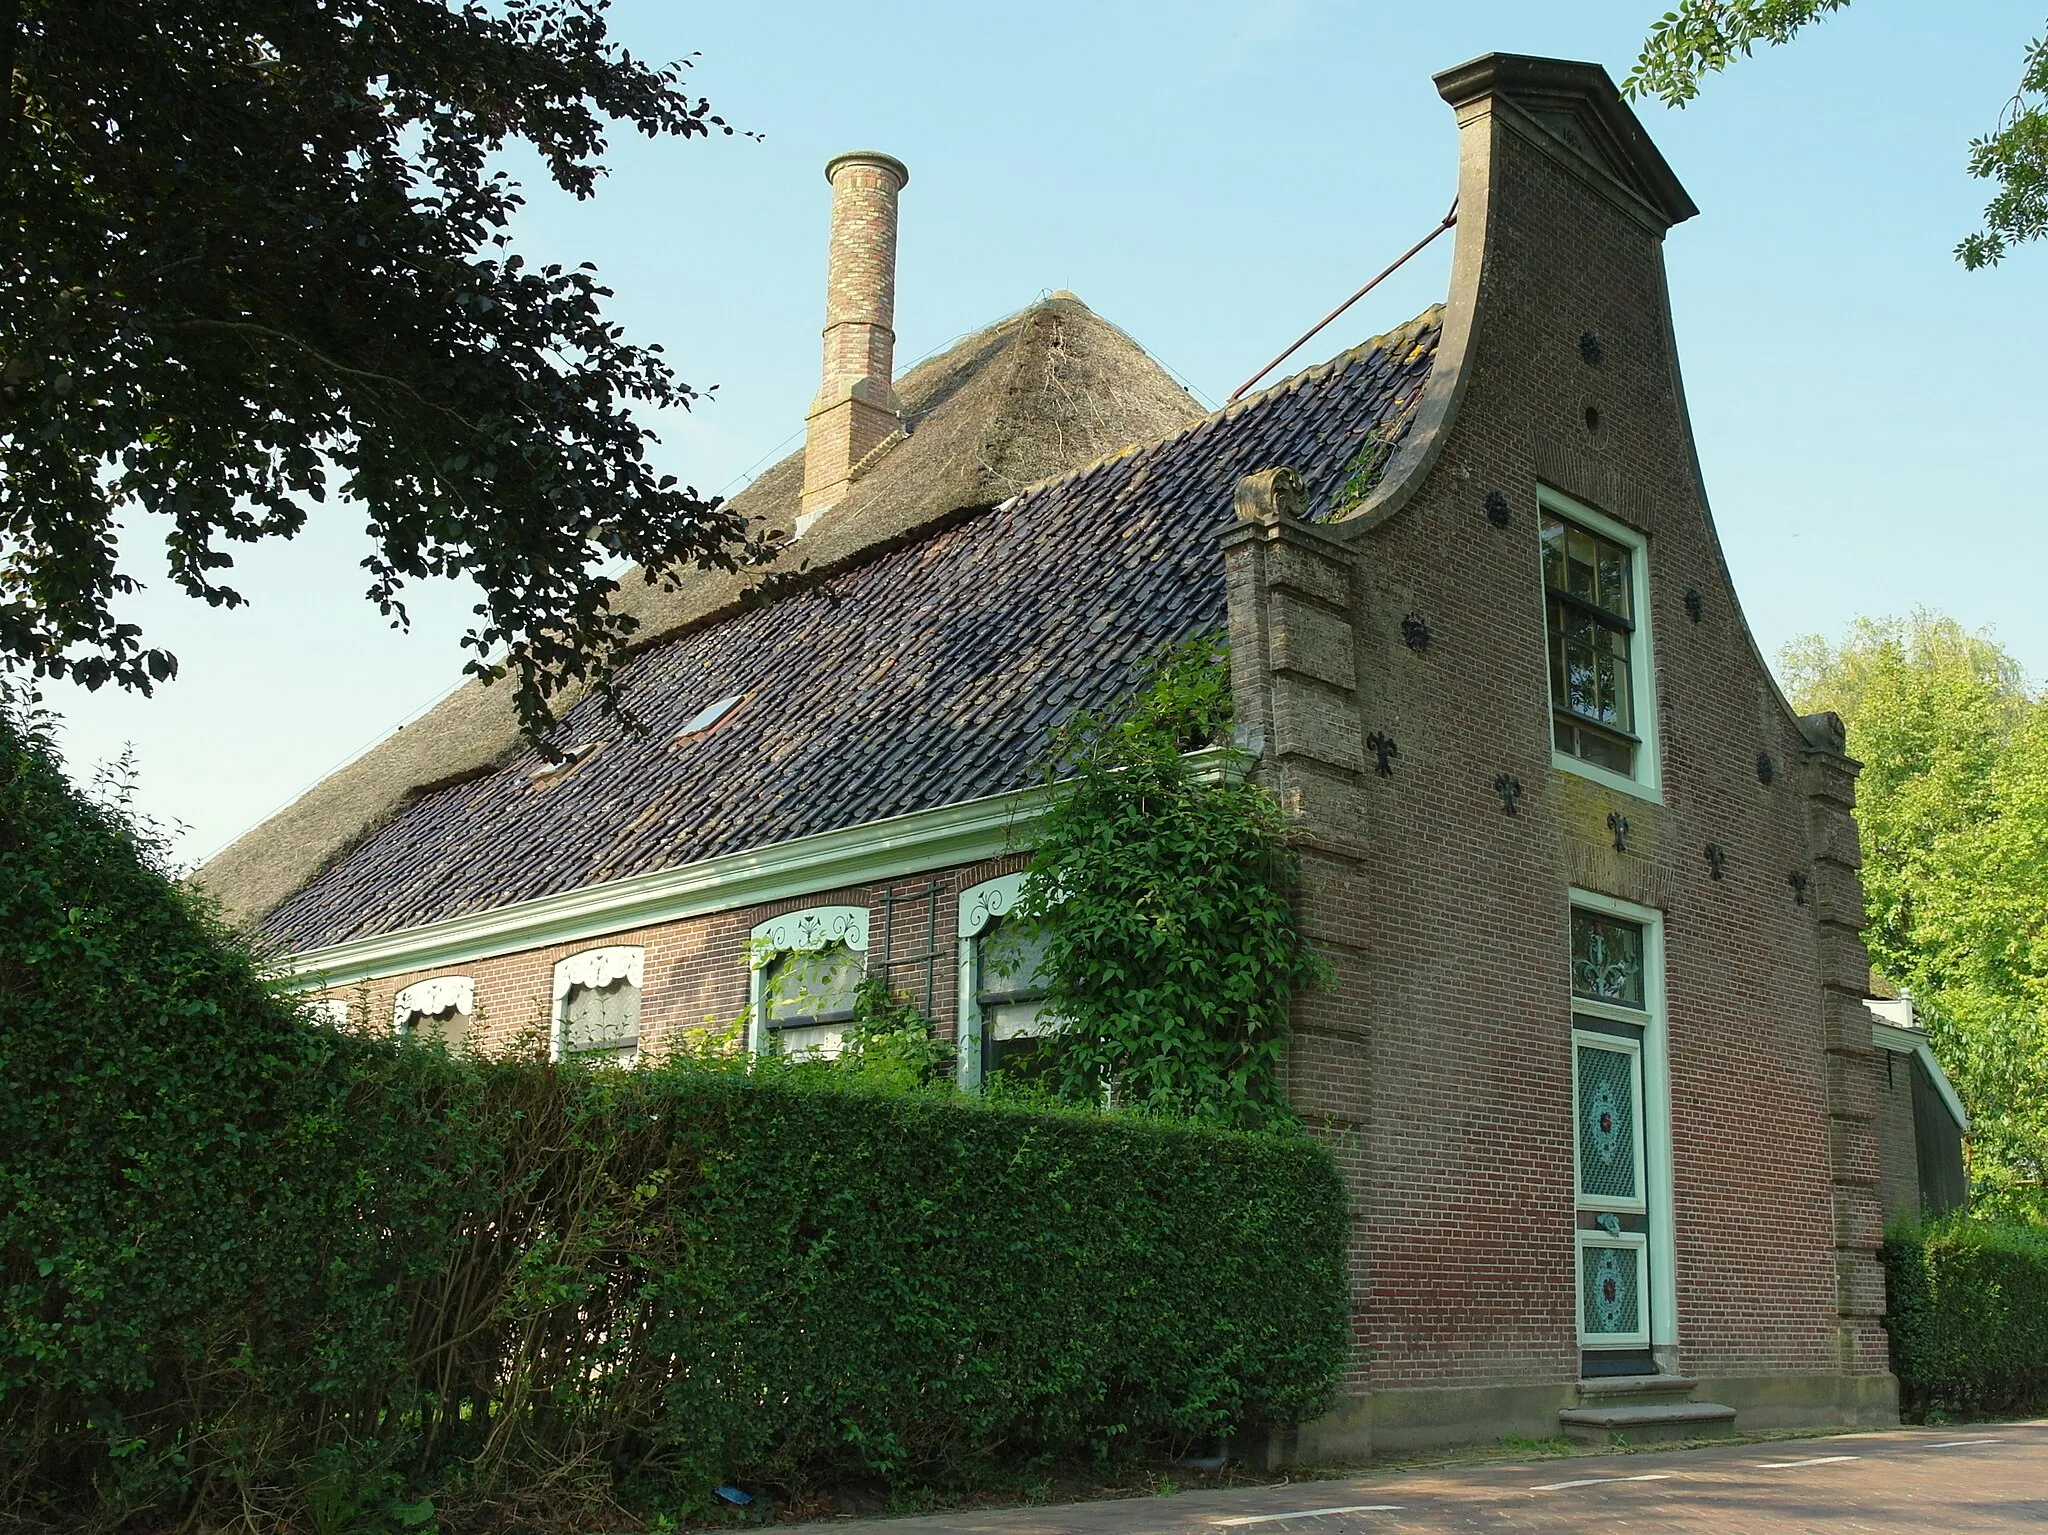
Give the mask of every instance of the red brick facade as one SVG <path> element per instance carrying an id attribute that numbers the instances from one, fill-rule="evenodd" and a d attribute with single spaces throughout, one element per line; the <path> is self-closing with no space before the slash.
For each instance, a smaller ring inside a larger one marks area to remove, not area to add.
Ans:
<path id="1" fill-rule="evenodd" d="M 1290 520 L 1284 498 L 1250 487 L 1228 547 L 1236 687 L 1268 743 L 1267 773 L 1310 839 L 1305 914 L 1340 970 L 1339 992 L 1303 1008 L 1289 1085 L 1304 1113 L 1330 1115 L 1357 1201 L 1358 1358 L 1351 1385 L 1359 1393 L 1569 1381 L 1575 1376 L 1569 892 L 1596 891 L 1660 911 L 1666 935 L 1678 1371 L 1717 1384 L 1800 1378 L 1818 1413 L 1885 1415 L 1890 1401 L 1877 1244 L 1875 1097 L 1849 764 L 1823 721 L 1800 723 L 1787 711 L 1744 626 L 1706 507 L 1683 404 L 1660 257 L 1665 217 L 1619 175 L 1601 175 L 1546 118 L 1480 84 L 1455 97 L 1465 141 L 1458 274 L 1432 394 L 1450 395 L 1429 435 L 1418 432 L 1360 515 L 1325 530 Z M 1627 525 L 1644 538 L 1653 637 L 1661 795 L 1633 795 L 1552 764 L 1536 520 L 1540 486 Z M 1367 742 L 1376 733 L 1398 743 L 1385 776 Z M 1408 615 L 1427 624 L 1426 649 L 1403 642 Z M 1497 786 L 1504 774 L 1521 786 L 1510 815 Z M 1610 815 L 1627 818 L 1626 852 L 1617 852 Z"/>

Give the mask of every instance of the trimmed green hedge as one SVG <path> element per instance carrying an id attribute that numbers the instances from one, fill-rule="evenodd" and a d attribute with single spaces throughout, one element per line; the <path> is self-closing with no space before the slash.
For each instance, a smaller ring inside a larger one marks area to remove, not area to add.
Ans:
<path id="1" fill-rule="evenodd" d="M 1120 1117 L 980 1105 L 945 1092 L 860 1090 L 822 1067 L 757 1074 L 703 1063 L 593 1074 L 527 1059 L 477 1063 L 315 1028 L 266 988 L 252 959 L 183 891 L 164 879 L 123 817 L 85 803 L 63 781 L 43 745 L 0 722 L 0 1517 L 198 1527 L 235 1518 L 329 1529 L 395 1527 L 488 1507 L 493 1517 L 700 1509 L 720 1482 L 793 1490 L 849 1474 L 911 1485 L 964 1484 L 996 1464 L 1017 1465 L 1302 1418 L 1324 1404 L 1348 1353 L 1344 1196 L 1330 1160 L 1310 1142 Z"/>
<path id="2" fill-rule="evenodd" d="M 1889 1295 L 1886 1319 L 1893 1362 L 1908 1415 L 1921 1418 L 1930 1410 L 1987 1414 L 2032 1413 L 2048 1403 L 2048 1233 L 2036 1228 L 1986 1223 L 1955 1216 L 1920 1227 L 1893 1227 L 1883 1248 Z"/>

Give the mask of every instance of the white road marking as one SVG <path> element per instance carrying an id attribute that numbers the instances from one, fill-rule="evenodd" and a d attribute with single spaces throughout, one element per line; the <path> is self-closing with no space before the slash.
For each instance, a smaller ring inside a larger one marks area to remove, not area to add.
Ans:
<path id="1" fill-rule="evenodd" d="M 1532 1491 L 1564 1490 L 1596 1485 L 1625 1482 L 1642 1482 L 1669 1479 L 1673 1473 L 1651 1473 L 1625 1477 L 1600 1477 L 1544 1484 L 1533 1487 Z"/>
<path id="2" fill-rule="evenodd" d="M 2004 1442 L 2001 1437 L 1987 1437 L 1940 1442 L 1927 1446 L 1931 1448 L 1948 1448 Z"/>
<path id="3" fill-rule="evenodd" d="M 1769 1463 L 1757 1463 L 1758 1469 L 1785 1469 L 1857 1460 L 1860 1456 L 1848 1455 L 1838 1455 Z"/>
<path id="4" fill-rule="evenodd" d="M 1218 1527 L 1240 1527 L 1293 1519 L 1308 1518 L 1365 1512 L 1398 1511 L 1403 1505 L 1356 1505 L 1354 1506 L 1330 1507 L 1254 1516 L 1241 1516 L 1216 1520 L 1212 1523 Z"/>

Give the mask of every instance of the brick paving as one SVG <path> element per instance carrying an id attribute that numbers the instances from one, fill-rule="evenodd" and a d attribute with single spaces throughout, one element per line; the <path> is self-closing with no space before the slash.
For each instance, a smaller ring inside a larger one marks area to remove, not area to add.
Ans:
<path id="1" fill-rule="evenodd" d="M 886 1522 L 886 1535 L 1392 1535 L 1399 1532 L 1564 1532 L 1647 1530 L 1735 1535 L 1943 1535 L 2048 1528 L 2048 1420 L 2029 1423 L 1903 1430 L 1644 1453 L 1413 1470 L 1357 1478 L 1032 1509 L 964 1512 Z M 839 1528 L 884 1535 L 883 1521 L 840 1521 Z"/>

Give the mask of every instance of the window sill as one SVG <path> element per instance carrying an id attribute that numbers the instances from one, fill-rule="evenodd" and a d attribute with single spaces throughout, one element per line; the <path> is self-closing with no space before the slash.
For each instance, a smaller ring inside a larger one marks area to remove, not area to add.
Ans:
<path id="1" fill-rule="evenodd" d="M 1554 768 L 1572 773 L 1609 788 L 1655 804 L 1663 804 L 1661 793 L 1654 787 L 1610 770 L 1589 763 L 1553 748 L 1551 764 Z"/>

